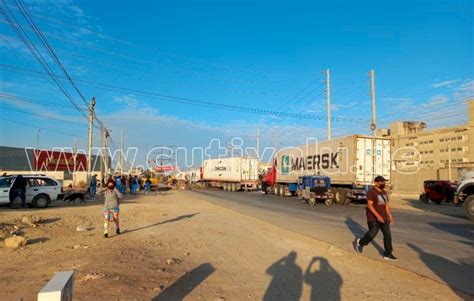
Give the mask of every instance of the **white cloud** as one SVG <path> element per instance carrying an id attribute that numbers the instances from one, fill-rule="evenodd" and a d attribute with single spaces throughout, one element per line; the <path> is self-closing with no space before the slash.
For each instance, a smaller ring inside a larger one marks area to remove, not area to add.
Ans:
<path id="1" fill-rule="evenodd" d="M 424 107 L 430 107 L 440 105 L 445 103 L 449 100 L 448 99 L 444 94 L 440 94 L 440 95 L 433 96 L 428 102 L 423 104 Z"/>
<path id="2" fill-rule="evenodd" d="M 449 87 L 456 83 L 460 81 L 460 79 L 455 79 L 453 80 L 447 80 L 445 81 L 432 84 L 432 87 L 437 88 L 445 87 Z"/>

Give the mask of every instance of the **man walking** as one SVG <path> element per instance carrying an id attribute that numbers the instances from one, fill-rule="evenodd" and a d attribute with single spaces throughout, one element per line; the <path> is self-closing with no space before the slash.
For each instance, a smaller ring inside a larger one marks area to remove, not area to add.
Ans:
<path id="1" fill-rule="evenodd" d="M 388 195 L 385 191 L 385 179 L 381 176 L 377 176 L 374 180 L 374 186 L 367 194 L 367 203 L 366 214 L 369 231 L 362 237 L 356 240 L 356 250 L 360 253 L 362 253 L 363 247 L 369 244 L 376 236 L 381 229 L 384 237 L 384 259 L 394 261 L 399 260 L 391 253 L 393 252 L 390 225 L 394 222 L 389 203 Z"/>

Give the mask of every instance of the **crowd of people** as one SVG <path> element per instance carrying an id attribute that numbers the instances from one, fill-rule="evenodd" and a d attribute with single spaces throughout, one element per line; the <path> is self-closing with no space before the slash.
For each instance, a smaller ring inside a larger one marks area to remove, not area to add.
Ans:
<path id="1" fill-rule="evenodd" d="M 129 175 L 119 175 L 115 177 L 110 175 L 106 182 L 104 178 L 101 183 L 97 181 L 97 176 L 95 173 L 91 178 L 89 182 L 88 188 L 88 192 L 91 197 L 95 196 L 97 192 L 97 187 L 106 187 L 111 182 L 116 190 L 122 194 L 131 193 L 129 194 L 135 195 L 138 191 L 142 191 L 146 193 L 150 192 L 151 188 L 151 181 L 148 177 L 142 184 L 142 177 L 135 175 L 136 176 Z"/>

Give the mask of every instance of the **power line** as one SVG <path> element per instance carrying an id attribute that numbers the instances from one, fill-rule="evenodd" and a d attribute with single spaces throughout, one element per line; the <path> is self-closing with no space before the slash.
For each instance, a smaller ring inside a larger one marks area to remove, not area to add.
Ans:
<path id="1" fill-rule="evenodd" d="M 317 120 L 326 120 L 326 116 L 313 115 L 278 111 L 233 105 L 229 105 L 210 101 L 203 101 L 182 97 L 171 96 L 159 93 L 121 87 L 109 84 L 102 83 L 95 81 L 80 79 L 76 79 L 76 81 L 104 90 L 108 91 L 134 94 L 140 96 L 176 103 L 208 108 L 219 110 L 223 110 L 269 116 L 294 119 Z M 0 68 L 4 68 L 16 71 L 22 73 L 33 74 L 37 74 L 37 71 L 21 67 L 8 65 L 9 64 L 0 64 Z M 349 122 L 353 122 L 358 119 L 343 117 L 334 117 L 332 121 Z"/>
<path id="2" fill-rule="evenodd" d="M 27 126 L 38 129 L 54 132 L 59 134 L 73 137 L 78 139 L 82 139 L 76 135 L 69 133 L 64 132 L 52 129 L 51 128 L 39 127 L 36 125 L 22 122 L 5 118 L 0 117 L 0 120 L 4 120 L 5 121 L 22 125 Z"/>
<path id="3" fill-rule="evenodd" d="M 31 98 L 16 96 L 18 95 L 8 94 L 0 92 L 0 98 L 10 100 L 23 102 L 27 103 L 38 104 L 45 106 L 53 107 L 56 108 L 60 107 L 66 109 L 75 110 L 77 109 L 73 106 L 66 105 L 61 103 L 52 102 L 41 100 Z M 86 111 L 86 108 L 82 110 Z"/>
<path id="4" fill-rule="evenodd" d="M 0 107 L 0 110 L 7 110 L 15 112 L 20 112 L 18 113 L 26 114 L 42 118 L 47 119 L 63 122 L 77 125 L 82 126 L 87 126 L 87 125 L 73 121 L 67 120 L 62 119 L 49 116 L 40 114 L 38 114 L 22 110 L 5 107 Z"/>
<path id="5" fill-rule="evenodd" d="M 66 89 L 59 80 L 56 75 L 47 62 L 41 53 L 34 44 L 26 33 L 24 29 L 6 4 L 3 4 L 7 11 L 2 8 L 0 9 L 0 13 L 4 16 L 12 30 L 17 34 L 28 49 L 45 71 L 47 75 L 51 78 L 57 87 L 83 116 L 87 119 L 87 117 Z"/>

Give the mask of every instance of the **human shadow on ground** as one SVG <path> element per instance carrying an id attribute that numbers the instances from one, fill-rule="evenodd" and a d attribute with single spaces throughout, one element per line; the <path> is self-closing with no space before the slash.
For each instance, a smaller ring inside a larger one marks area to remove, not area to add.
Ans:
<path id="1" fill-rule="evenodd" d="M 471 222 L 461 224 L 444 223 L 432 222 L 428 223 L 428 224 L 439 230 L 446 232 L 450 234 L 455 235 L 463 239 L 458 241 L 462 243 L 474 247 L 474 224 Z"/>
<path id="2" fill-rule="evenodd" d="M 169 220 L 167 220 L 153 224 L 137 228 L 123 231 L 122 234 L 126 234 L 137 231 L 142 230 L 149 228 L 155 227 L 156 226 L 165 224 L 179 221 L 185 219 L 189 219 L 199 214 L 200 213 L 192 213 L 194 214 L 182 215 L 177 217 Z"/>
<path id="3" fill-rule="evenodd" d="M 183 300 L 191 291 L 199 285 L 215 271 L 215 269 L 212 264 L 208 263 L 204 263 L 197 267 L 192 270 L 191 272 L 187 273 L 178 279 L 170 286 L 163 290 L 159 295 L 155 296 L 152 300 L 153 301 Z"/>
<path id="4" fill-rule="evenodd" d="M 263 297 L 262 301 L 277 301 L 281 300 L 288 301 L 295 301 L 300 300 L 302 293 L 303 285 L 303 281 L 311 287 L 310 301 L 321 300 L 340 300 L 340 291 L 343 281 L 341 276 L 330 264 L 327 259 L 320 257 L 313 257 L 305 271 L 304 276 L 302 270 L 296 263 L 297 253 L 292 250 L 287 256 L 283 257 L 271 265 L 265 272 L 273 277 Z"/>
<path id="5" fill-rule="evenodd" d="M 453 292 L 460 296 L 462 299 L 471 300 L 474 294 L 474 289 L 472 286 L 472 275 L 474 275 L 474 266 L 472 263 L 464 262 L 455 262 L 441 256 L 429 253 L 417 246 L 411 243 L 406 243 L 409 247 L 418 253 L 419 257 L 428 268 L 441 279 L 444 281 L 452 288 Z M 466 295 L 470 293 L 470 297 Z"/>
<path id="6" fill-rule="evenodd" d="M 368 230 L 361 225 L 351 217 L 347 217 L 345 221 L 346 226 L 349 228 L 356 238 L 353 241 L 353 247 L 355 250 L 356 239 L 362 237 Z M 384 253 L 384 251 L 383 247 L 378 244 L 374 239 L 371 243 L 382 256 Z"/>
<path id="7" fill-rule="evenodd" d="M 302 292 L 303 282 L 302 270 L 296 263 L 297 253 L 292 250 L 287 256 L 283 257 L 271 265 L 265 272 L 273 277 L 268 287 L 262 300 L 265 301 L 284 300 L 288 301 L 299 300 Z"/>
<path id="8" fill-rule="evenodd" d="M 343 283 L 343 280 L 341 276 L 330 264 L 327 259 L 320 257 L 313 257 L 306 270 L 304 276 L 304 282 L 311 286 L 311 290 L 310 301 L 322 300 L 335 301 L 341 300 L 340 290 Z M 319 267 L 315 270 L 314 267 L 319 262 Z"/>

